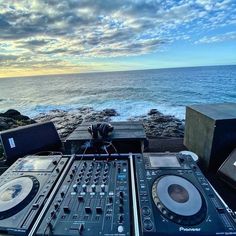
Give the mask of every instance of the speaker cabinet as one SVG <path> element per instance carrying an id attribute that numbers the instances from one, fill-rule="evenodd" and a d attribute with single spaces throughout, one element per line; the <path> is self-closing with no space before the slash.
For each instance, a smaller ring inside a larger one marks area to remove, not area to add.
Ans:
<path id="1" fill-rule="evenodd" d="M 26 155 L 33 154 L 44 151 L 59 151 L 62 145 L 60 138 L 54 125 L 52 122 L 46 122 L 42 123 L 38 123 L 21 127 L 16 128 L 0 132 L 0 136 L 6 159 L 7 164 L 11 164 L 17 159 Z"/>
<path id="2" fill-rule="evenodd" d="M 191 151 L 195 152 L 200 158 L 200 164 L 204 170 L 209 171 L 213 171 L 215 172 L 235 147 L 236 145 L 236 103 L 221 103 L 219 104 L 193 105 L 186 107 L 186 119 L 184 141 L 185 146 Z"/>

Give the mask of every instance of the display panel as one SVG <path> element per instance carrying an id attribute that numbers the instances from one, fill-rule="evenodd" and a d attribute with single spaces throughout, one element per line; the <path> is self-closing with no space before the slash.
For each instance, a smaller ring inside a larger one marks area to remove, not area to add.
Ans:
<path id="1" fill-rule="evenodd" d="M 49 169 L 50 164 L 52 163 L 52 159 L 46 158 L 37 158 L 33 159 L 26 159 L 20 162 L 18 166 L 16 168 L 17 171 L 48 171 Z"/>
<path id="2" fill-rule="evenodd" d="M 158 155 L 159 156 L 155 155 L 150 155 L 149 158 L 151 167 L 155 167 L 153 168 L 160 167 L 181 167 L 177 158 L 175 155 L 167 154 L 165 155 L 160 155 L 162 156 Z"/>

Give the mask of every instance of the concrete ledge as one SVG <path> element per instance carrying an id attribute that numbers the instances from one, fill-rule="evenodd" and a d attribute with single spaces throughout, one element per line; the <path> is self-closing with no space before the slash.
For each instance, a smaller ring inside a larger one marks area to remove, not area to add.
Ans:
<path id="1" fill-rule="evenodd" d="M 183 143 L 183 138 L 156 138 L 154 139 L 149 139 L 149 147 L 147 151 L 152 152 L 164 152 L 168 151 L 171 152 L 177 152 L 185 150 L 187 150 Z"/>

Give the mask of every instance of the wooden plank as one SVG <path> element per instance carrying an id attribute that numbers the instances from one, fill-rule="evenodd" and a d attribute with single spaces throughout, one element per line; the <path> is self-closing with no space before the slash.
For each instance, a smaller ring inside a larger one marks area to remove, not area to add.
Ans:
<path id="1" fill-rule="evenodd" d="M 114 140 L 130 140 L 128 139 L 137 140 L 142 140 L 146 139 L 146 135 L 144 129 L 144 128 L 141 122 L 137 122 L 130 121 L 126 122 L 112 122 L 113 127 L 114 125 L 114 130 L 110 136 L 108 137 Z M 88 131 L 88 127 L 92 124 L 90 123 L 84 123 L 79 126 L 70 134 L 66 140 L 67 141 L 74 140 L 72 141 L 79 140 L 77 141 L 87 140 L 91 139 L 91 136 Z"/>

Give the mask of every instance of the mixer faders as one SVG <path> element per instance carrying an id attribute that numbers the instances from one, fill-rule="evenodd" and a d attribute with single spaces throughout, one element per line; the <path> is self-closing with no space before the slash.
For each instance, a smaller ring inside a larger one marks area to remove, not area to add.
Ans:
<path id="1" fill-rule="evenodd" d="M 53 201 L 37 231 L 37 235 L 56 235 L 60 236 L 71 235 L 82 235 L 86 236 L 107 235 L 132 235 L 131 226 L 132 221 L 130 212 L 131 206 L 130 191 L 129 162 L 125 159 L 111 160 L 113 159 L 81 159 L 77 158 L 73 163 L 61 186 L 58 190 Z"/>

